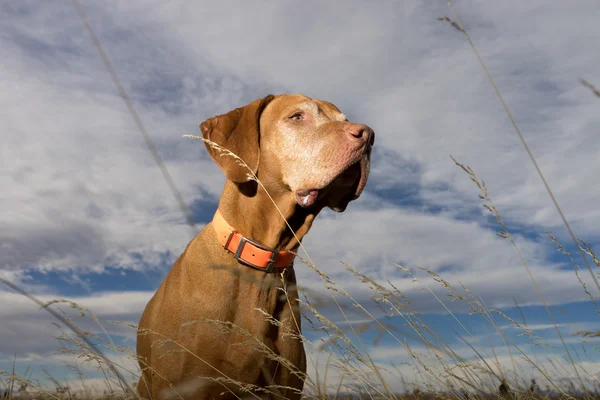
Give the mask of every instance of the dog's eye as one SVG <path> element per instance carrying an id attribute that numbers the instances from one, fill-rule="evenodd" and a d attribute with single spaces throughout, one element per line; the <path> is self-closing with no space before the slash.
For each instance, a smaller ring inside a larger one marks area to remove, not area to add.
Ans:
<path id="1" fill-rule="evenodd" d="M 297 113 L 293 114 L 290 118 L 290 119 L 298 121 L 298 120 L 302 120 L 303 118 L 303 114 L 301 113 Z"/>

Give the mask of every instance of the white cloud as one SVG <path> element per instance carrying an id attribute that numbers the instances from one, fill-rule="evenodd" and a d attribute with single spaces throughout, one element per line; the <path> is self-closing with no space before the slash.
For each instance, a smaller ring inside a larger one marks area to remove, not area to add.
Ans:
<path id="1" fill-rule="evenodd" d="M 359 283 L 338 260 L 345 261 L 378 282 L 389 280 L 418 305 L 420 311 L 439 310 L 440 305 L 431 295 L 421 290 L 421 286 L 392 264 L 397 263 L 412 270 L 431 288 L 439 294 L 446 291 L 439 285 L 426 278 L 427 274 L 414 268 L 421 267 L 437 273 L 456 287 L 460 287 L 459 282 L 463 284 L 476 296 L 481 296 L 488 307 L 513 306 L 515 300 L 522 306 L 542 303 L 521 261 L 508 241 L 474 222 L 456 220 L 446 215 L 428 215 L 399 209 L 380 202 L 373 202 L 378 206 L 372 207 L 367 203 L 363 209 L 350 209 L 344 214 L 328 214 L 315 222 L 312 233 L 305 239 L 305 245 L 317 266 L 329 275 L 343 288 L 355 294 L 367 285 Z M 547 244 L 535 242 L 524 237 L 516 237 L 516 242 L 544 296 L 550 304 L 560 304 L 588 299 L 571 267 L 550 261 Z M 314 289 L 316 276 L 300 263 L 296 268 L 300 284 Z M 579 274 L 590 289 L 592 283 L 586 271 Z M 448 305 L 452 307 L 463 307 L 462 301 Z"/>
<path id="2" fill-rule="evenodd" d="M 487 182 L 503 213 L 524 222 L 557 229 L 558 220 L 471 52 L 460 34 L 435 19 L 449 12 L 444 6 L 384 3 L 340 13 L 337 6 L 320 4 L 318 15 L 308 6 L 291 13 L 285 5 L 241 6 L 235 14 L 223 5 L 183 8 L 176 3 L 115 3 L 106 9 L 90 3 L 84 7 L 153 136 L 163 150 L 168 165 L 187 201 L 218 198 L 223 178 L 207 158 L 200 143 L 185 142 L 178 134 L 195 132 L 201 119 L 278 88 L 332 99 L 353 116 L 374 126 L 378 134 L 378 146 L 400 153 L 412 168 L 392 168 L 393 152 L 374 162 L 375 187 L 386 187 L 385 181 L 418 183 L 419 200 L 459 210 L 476 202 L 473 187 L 461 171 L 451 165 L 449 153 L 472 165 Z M 152 163 L 135 128 L 71 8 L 30 7 L 18 12 L 6 6 L 3 46 L 11 55 L 2 72 L 2 106 L 6 114 L 6 141 L 11 151 L 2 155 L 12 173 L 3 175 L 4 186 L 13 188 L 4 202 L 14 210 L 2 223 L 13 235 L 5 238 L 9 250 L 2 261 L 15 267 L 25 264 L 54 268 L 88 264 L 100 269 L 105 261 L 136 250 L 153 262 L 152 253 L 181 250 L 189 237 L 175 204 Z M 578 231 L 595 237 L 595 213 L 588 205 L 595 193 L 589 189 L 596 160 L 590 126 L 598 122 L 595 99 L 574 81 L 577 75 L 593 73 L 594 53 L 569 46 L 598 28 L 578 22 L 589 13 L 582 4 L 565 15 L 547 7 L 548 23 L 541 32 L 526 23 L 539 8 L 520 8 L 522 14 L 506 17 L 507 9 L 498 14 L 487 8 L 458 9 L 521 122 L 542 166 Z M 562 24 L 576 24 L 578 30 L 562 33 L 558 43 L 543 39 L 559 14 Z M 31 237 L 35 252 L 22 242 Z M 132 265 L 136 262 L 125 256 L 120 262 Z M 62 24 L 42 23 L 59 18 Z M 563 50 L 578 54 L 565 58 Z M 554 160 L 565 160 L 559 168 Z"/>
<path id="3" fill-rule="evenodd" d="M 53 325 L 57 322 L 47 311 L 42 309 L 30 300 L 16 293 L 0 291 L 0 304 L 10 304 L 10 307 L 0 307 L 0 335 L 3 339 L 0 343 L 0 354 L 51 354 L 59 348 L 59 343 L 55 338 L 61 335 L 61 331 Z M 85 297 L 69 297 L 68 299 L 89 310 L 84 312 L 87 316 L 80 316 L 80 311 L 71 308 L 69 303 L 60 303 L 51 307 L 62 309 L 69 314 L 76 324 L 85 330 L 102 333 L 101 329 L 91 317 L 90 312 L 94 314 L 109 334 L 134 344 L 136 331 L 132 328 L 108 322 L 109 321 L 120 321 L 137 324 L 143 310 L 153 293 L 149 292 L 131 292 L 103 293 Z M 58 296 L 35 296 L 45 303 L 62 298 Z M 63 326 L 64 331 L 69 331 Z"/>

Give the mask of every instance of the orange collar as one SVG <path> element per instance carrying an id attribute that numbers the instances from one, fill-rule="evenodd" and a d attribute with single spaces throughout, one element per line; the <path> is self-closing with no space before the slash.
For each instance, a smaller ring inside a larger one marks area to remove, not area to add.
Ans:
<path id="1" fill-rule="evenodd" d="M 213 227 L 217 234 L 218 240 L 224 248 L 234 254 L 235 259 L 239 262 L 250 267 L 266 272 L 270 272 L 275 268 L 281 268 L 289 266 L 293 263 L 296 253 L 291 251 L 282 251 L 278 252 L 267 248 L 245 237 L 226 222 L 218 208 L 212 222 Z"/>

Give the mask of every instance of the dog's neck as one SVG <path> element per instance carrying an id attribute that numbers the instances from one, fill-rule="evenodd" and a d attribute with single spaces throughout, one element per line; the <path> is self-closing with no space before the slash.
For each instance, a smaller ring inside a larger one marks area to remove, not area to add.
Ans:
<path id="1" fill-rule="evenodd" d="M 262 187 L 254 182 L 239 184 L 227 181 L 219 204 L 220 212 L 228 223 L 244 236 L 268 248 L 275 250 L 290 250 L 295 249 L 304 236 L 309 231 L 314 219 L 322 207 L 317 206 L 310 209 L 301 208 L 297 203 L 293 194 L 283 189 L 275 189 L 269 190 L 270 198 Z M 290 231 L 288 224 L 292 229 L 295 235 Z"/>

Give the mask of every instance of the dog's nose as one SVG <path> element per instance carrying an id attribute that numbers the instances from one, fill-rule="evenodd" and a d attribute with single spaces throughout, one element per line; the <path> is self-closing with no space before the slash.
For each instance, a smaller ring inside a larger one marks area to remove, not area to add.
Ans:
<path id="1" fill-rule="evenodd" d="M 352 136 L 358 139 L 362 139 L 365 142 L 369 144 L 369 146 L 373 146 L 375 138 L 375 134 L 373 130 L 369 126 L 362 124 L 356 124 L 348 131 Z"/>

